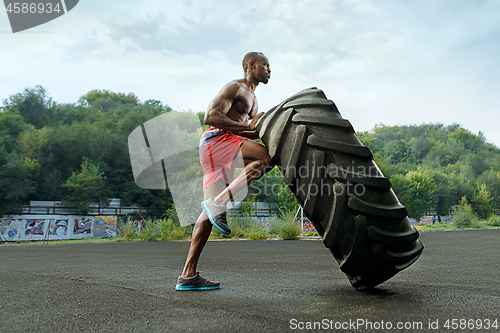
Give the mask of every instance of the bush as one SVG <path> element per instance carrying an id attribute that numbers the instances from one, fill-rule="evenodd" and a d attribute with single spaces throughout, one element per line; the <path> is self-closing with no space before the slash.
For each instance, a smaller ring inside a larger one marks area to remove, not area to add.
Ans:
<path id="1" fill-rule="evenodd" d="M 302 232 L 301 225 L 296 221 L 295 216 L 296 212 L 292 210 L 281 213 L 281 218 L 276 218 L 272 220 L 271 227 L 271 231 L 276 234 L 281 238 L 285 240 L 295 240 L 299 237 Z"/>
<path id="2" fill-rule="evenodd" d="M 497 214 L 492 214 L 486 221 L 488 225 L 495 227 L 500 227 L 500 216 L 496 215 Z"/>
<path id="3" fill-rule="evenodd" d="M 156 224 L 151 220 L 146 220 L 144 224 L 144 226 L 139 234 L 139 238 L 144 241 L 157 241 L 159 237 L 159 233 L 158 233 Z"/>
<path id="4" fill-rule="evenodd" d="M 493 197 L 492 197 L 490 192 L 486 188 L 486 184 L 479 186 L 478 184 L 478 188 L 475 192 L 471 202 L 473 209 L 477 214 L 480 218 L 485 219 L 496 211 L 496 206 L 493 201 Z"/>
<path id="5" fill-rule="evenodd" d="M 255 222 L 257 223 L 252 223 L 250 227 L 248 227 L 245 233 L 246 238 L 250 239 L 251 240 L 261 240 L 266 239 L 268 238 L 268 234 L 267 229 L 260 224 L 261 223 Z"/>
<path id="6" fill-rule="evenodd" d="M 280 226 L 279 235 L 282 239 L 287 240 L 294 240 L 298 239 L 301 233 L 301 226 L 295 221 L 283 221 L 281 225 Z"/>
<path id="7" fill-rule="evenodd" d="M 246 234 L 246 229 L 248 228 L 248 224 L 244 219 L 243 217 L 239 216 L 235 216 L 228 213 L 227 216 L 228 222 L 228 226 L 229 226 L 231 230 L 231 234 L 227 235 L 223 234 L 223 237 L 244 238 L 245 238 Z"/>
<path id="8" fill-rule="evenodd" d="M 272 217 L 269 226 L 269 234 L 275 236 L 279 235 L 279 227 L 281 222 L 281 218 L 279 216 L 275 215 L 273 216 Z"/>
<path id="9" fill-rule="evenodd" d="M 240 214 L 238 214 L 242 217 L 250 217 L 255 215 L 255 205 L 254 207 L 255 196 L 249 195 L 241 203 L 240 210 L 239 208 Z"/>
<path id="10" fill-rule="evenodd" d="M 170 218 L 162 218 L 158 223 L 159 239 L 164 240 L 181 240 L 185 239 L 189 236 L 189 232 L 187 227 L 181 227 L 179 223 Z"/>
<path id="11" fill-rule="evenodd" d="M 479 221 L 477 215 L 473 211 L 471 206 L 467 202 L 466 197 L 463 197 L 461 201 L 459 210 L 455 212 L 452 221 L 457 227 L 462 229 L 465 228 L 474 228 L 478 226 Z"/>
<path id="12" fill-rule="evenodd" d="M 232 232 L 229 235 L 221 232 L 217 228 L 213 227 L 211 235 L 212 238 L 244 238 L 252 240 L 260 240 L 268 238 L 267 228 L 262 226 L 260 223 L 256 222 L 249 221 L 249 217 L 231 215 L 227 213 L 228 225 Z"/>
<path id="13" fill-rule="evenodd" d="M 130 221 L 130 219 L 128 219 L 126 223 L 123 225 L 119 231 L 119 236 L 125 239 L 126 240 L 130 241 L 137 237 L 138 233 L 138 229 L 134 222 Z"/>
<path id="14" fill-rule="evenodd" d="M 255 207 L 254 205 L 255 197 L 249 196 L 241 204 L 239 211 L 235 215 L 235 211 L 227 211 L 227 222 L 231 232 L 229 235 L 221 232 L 216 227 L 212 228 L 211 238 L 245 238 L 253 240 L 259 240 L 268 238 L 267 228 L 260 225 L 260 223 L 252 222 L 251 219 L 255 214 Z"/>

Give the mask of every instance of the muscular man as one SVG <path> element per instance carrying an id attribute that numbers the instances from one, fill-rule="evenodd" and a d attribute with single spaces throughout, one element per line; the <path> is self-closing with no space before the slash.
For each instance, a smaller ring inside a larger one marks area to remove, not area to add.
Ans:
<path id="1" fill-rule="evenodd" d="M 271 162 L 267 148 L 249 139 L 257 139 L 258 135 L 255 130 L 255 126 L 264 113 L 258 113 L 258 104 L 254 92 L 259 83 L 267 84 L 271 73 L 269 62 L 263 53 L 249 52 L 243 59 L 244 78 L 232 81 L 225 85 L 215 98 L 210 103 L 204 119 L 204 123 L 212 126 L 205 132 L 200 141 L 200 159 L 204 172 L 203 191 L 205 201 L 202 202 L 203 211 L 200 215 L 193 229 L 191 244 L 183 271 L 177 282 L 176 290 L 206 290 L 219 288 L 221 284 L 202 278 L 196 271 L 198 260 L 214 225 L 219 230 L 227 234 L 231 232 L 226 221 L 226 204 L 230 198 L 250 183 L 260 178 L 266 171 Z M 245 163 L 243 171 L 233 180 L 234 170 L 236 166 L 235 160 L 241 160 Z"/>

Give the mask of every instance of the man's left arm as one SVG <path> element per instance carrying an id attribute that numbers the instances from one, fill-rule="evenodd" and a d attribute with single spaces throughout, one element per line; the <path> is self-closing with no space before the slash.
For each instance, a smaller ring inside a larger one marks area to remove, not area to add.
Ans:
<path id="1" fill-rule="evenodd" d="M 252 123 L 256 124 L 259 119 L 264 115 L 264 112 L 258 113 L 258 105 L 256 100 L 255 99 L 254 105 L 251 111 L 248 115 L 250 120 L 251 119 L 252 119 Z M 253 140 L 258 139 L 259 139 L 259 134 L 257 130 L 250 132 L 240 132 L 239 135 Z"/>

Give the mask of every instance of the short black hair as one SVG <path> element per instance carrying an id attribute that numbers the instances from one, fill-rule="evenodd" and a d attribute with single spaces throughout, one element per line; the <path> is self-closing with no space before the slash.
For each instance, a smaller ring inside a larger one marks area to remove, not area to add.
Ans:
<path id="1" fill-rule="evenodd" d="M 250 52 L 246 54 L 243 59 L 242 64 L 244 71 L 246 72 L 248 64 L 253 61 L 259 56 L 266 56 L 261 52 Z"/>

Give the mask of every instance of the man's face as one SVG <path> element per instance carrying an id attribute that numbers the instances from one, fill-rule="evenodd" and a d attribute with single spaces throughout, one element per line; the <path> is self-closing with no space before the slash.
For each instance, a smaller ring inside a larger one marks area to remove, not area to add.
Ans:
<path id="1" fill-rule="evenodd" d="M 269 80 L 271 75 L 271 71 L 270 66 L 268 59 L 264 56 L 259 56 L 261 57 L 257 58 L 254 64 L 255 68 L 254 67 L 255 78 L 260 82 L 267 84 Z"/>

